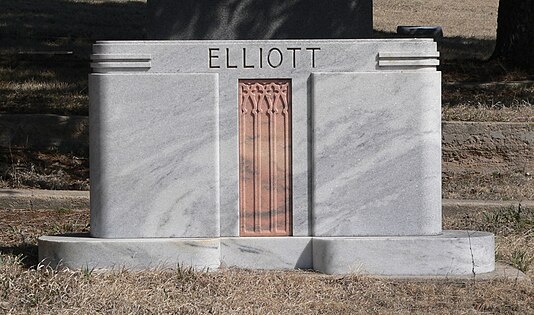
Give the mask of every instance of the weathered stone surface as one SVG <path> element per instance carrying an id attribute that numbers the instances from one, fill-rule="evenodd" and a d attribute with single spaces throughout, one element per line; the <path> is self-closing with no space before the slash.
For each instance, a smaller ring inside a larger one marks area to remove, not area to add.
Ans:
<path id="1" fill-rule="evenodd" d="M 151 91 L 160 91 L 166 95 L 183 91 L 183 87 L 175 90 L 174 76 L 208 73 L 218 76 L 217 104 L 218 118 L 213 127 L 218 130 L 218 162 L 220 202 L 220 236 L 239 236 L 239 124 L 237 112 L 238 98 L 238 79 L 277 78 L 291 79 L 292 109 L 291 133 L 292 153 L 292 184 L 293 236 L 308 236 L 312 234 L 310 217 L 311 195 L 310 179 L 314 170 L 312 145 L 313 136 L 310 124 L 313 117 L 313 99 L 311 74 L 330 73 L 342 80 L 349 73 L 361 72 L 377 74 L 375 83 L 386 84 L 393 78 L 393 84 L 405 83 L 402 77 L 416 85 L 421 83 L 421 89 L 438 89 L 433 92 L 424 92 L 424 96 L 433 95 L 431 99 L 418 99 L 422 102 L 427 101 L 428 113 L 439 112 L 439 104 L 434 101 L 439 96 L 439 85 L 424 83 L 429 78 L 439 78 L 435 69 L 437 58 L 436 43 L 429 39 L 404 40 L 319 40 L 249 41 L 203 41 L 99 42 L 94 46 L 93 67 L 97 74 L 93 74 L 90 83 L 91 99 L 93 103 L 91 114 L 98 119 L 108 114 L 97 110 L 100 96 L 108 105 L 118 115 L 123 112 L 138 120 L 140 114 L 130 109 L 130 103 L 138 104 L 136 108 L 151 108 L 154 103 L 160 108 L 175 108 L 176 104 Z M 108 136 L 104 142 L 98 136 L 99 131 L 105 134 L 119 127 L 109 124 L 107 131 L 100 131 L 98 125 L 94 123 L 96 136 L 90 150 L 96 155 L 90 158 L 94 167 L 94 161 L 106 161 L 109 157 L 98 157 L 100 148 L 112 150 L 114 141 L 122 141 L 127 133 L 125 128 L 122 138 Z M 130 194 L 126 180 L 123 185 L 114 185 L 114 189 L 107 191 L 107 199 L 116 194 Z M 120 89 L 103 86 L 108 77 L 122 77 Z M 440 218 L 439 195 L 437 203 L 421 210 Z M 383 100 L 372 95 L 367 100 L 369 110 Z M 137 135 L 139 129 L 122 118 L 124 127 Z M 407 154 L 426 160 L 425 149 Z M 439 121 L 429 119 L 428 123 L 434 132 L 440 128 Z M 122 172 L 123 165 L 117 164 L 118 168 L 105 168 L 108 173 Z M 437 144 L 425 143 L 423 147 L 432 146 L 439 151 L 439 137 Z M 93 212 L 110 211 L 102 208 L 96 203 Z M 348 166 L 357 163 L 353 158 L 343 161 Z M 189 125 L 188 133 L 200 129 L 195 125 Z M 120 212 L 132 216 L 125 205 Z M 341 137 L 337 131 L 332 133 L 331 137 Z M 141 96 L 145 93 L 158 98 L 153 100 L 148 96 Z M 381 66 L 377 63 L 381 60 L 389 62 Z M 172 119 L 161 119 L 168 125 Z M 439 176 L 433 178 L 439 185 Z M 404 98 L 400 108 L 409 98 Z M 144 141 L 149 141 L 149 137 L 143 137 Z"/>
<path id="2" fill-rule="evenodd" d="M 221 266 L 226 267 L 235 267 L 255 269 L 313 269 L 312 252 L 312 237 L 235 237 L 233 238 L 221 238 Z"/>

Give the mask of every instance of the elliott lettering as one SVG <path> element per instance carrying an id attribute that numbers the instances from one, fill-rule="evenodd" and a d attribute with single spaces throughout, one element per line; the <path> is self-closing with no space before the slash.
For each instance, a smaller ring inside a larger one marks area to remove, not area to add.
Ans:
<path id="1" fill-rule="evenodd" d="M 208 48 L 208 65 L 210 69 L 220 69 L 218 68 L 235 69 L 239 68 L 246 69 L 259 69 L 268 68 L 275 69 L 286 64 L 293 68 L 300 66 L 308 66 L 314 68 L 316 67 L 316 57 L 317 53 L 322 48 L 312 47 L 300 48 L 296 47 L 278 48 L 274 47 L 270 48 L 263 48 L 261 47 L 254 49 L 244 47 L 240 49 L 220 48 Z M 308 54 L 308 65 L 300 65 L 301 54 Z"/>

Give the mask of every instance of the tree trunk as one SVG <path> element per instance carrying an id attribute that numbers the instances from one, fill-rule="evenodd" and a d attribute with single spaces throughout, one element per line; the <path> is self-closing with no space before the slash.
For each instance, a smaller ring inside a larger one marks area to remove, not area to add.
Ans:
<path id="1" fill-rule="evenodd" d="M 530 72 L 534 72 L 534 0 L 499 0 L 497 37 L 496 46 L 492 58 L 498 58 L 513 66 Z"/>

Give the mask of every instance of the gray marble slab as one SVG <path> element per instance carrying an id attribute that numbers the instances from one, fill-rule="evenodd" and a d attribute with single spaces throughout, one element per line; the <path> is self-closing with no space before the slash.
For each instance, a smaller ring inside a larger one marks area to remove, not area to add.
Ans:
<path id="1" fill-rule="evenodd" d="M 271 269 L 311 268 L 326 273 L 360 273 L 382 275 L 464 275 L 491 272 L 494 267 L 494 237 L 489 233 L 462 231 L 441 231 L 440 73 L 436 71 L 439 55 L 433 40 L 390 39 L 384 40 L 178 41 L 137 41 L 99 42 L 95 44 L 90 85 L 91 236 L 47 236 L 39 239 L 39 256 L 45 262 L 75 268 L 113 268 L 119 266 L 136 269 L 180 264 L 202 269 L 224 267 Z M 292 95 L 292 176 L 293 235 L 286 237 L 239 237 L 238 83 L 239 79 L 291 79 Z"/>
<path id="2" fill-rule="evenodd" d="M 96 237 L 109 238 L 170 237 L 210 237 L 219 236 L 219 208 L 218 79 L 216 74 L 158 74 L 140 75 L 115 73 L 111 74 L 94 74 L 90 76 L 90 157 L 91 191 L 91 234 Z"/>
<path id="3" fill-rule="evenodd" d="M 233 77 L 245 77 L 249 75 L 254 77 L 279 78 L 293 74 L 304 73 L 308 75 L 312 72 L 336 72 L 417 70 L 436 71 L 437 44 L 432 39 L 376 39 L 344 40 L 337 40 L 207 40 L 165 41 L 97 41 L 93 46 L 93 60 L 97 62 L 92 65 L 95 71 L 102 72 L 130 71 L 156 73 L 216 73 Z M 379 66 L 380 54 L 390 61 L 402 61 L 403 65 Z M 420 62 L 429 59 L 434 60 L 433 64 L 421 64 Z M 117 66 L 122 63 L 122 67 Z"/>
<path id="4" fill-rule="evenodd" d="M 313 202 L 312 211 L 314 236 L 410 235 L 428 235 L 441 233 L 441 193 L 440 72 L 408 72 L 386 73 L 364 73 L 314 73 L 312 79 L 312 127 L 313 133 L 312 146 Z"/>

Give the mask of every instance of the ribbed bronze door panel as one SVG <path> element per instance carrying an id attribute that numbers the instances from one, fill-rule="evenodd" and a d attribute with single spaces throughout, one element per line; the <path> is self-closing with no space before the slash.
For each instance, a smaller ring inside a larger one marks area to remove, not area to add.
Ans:
<path id="1" fill-rule="evenodd" d="M 284 236 L 292 234 L 291 175 L 291 80 L 265 79 L 239 80 L 239 125 L 240 191 L 240 236 Z"/>

